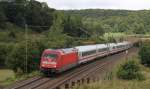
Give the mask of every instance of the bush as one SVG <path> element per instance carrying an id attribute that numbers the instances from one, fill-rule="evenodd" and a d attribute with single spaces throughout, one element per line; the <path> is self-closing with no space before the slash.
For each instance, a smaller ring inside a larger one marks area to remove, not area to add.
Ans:
<path id="1" fill-rule="evenodd" d="M 7 51 L 6 49 L 6 45 L 2 44 L 0 44 L 0 67 L 3 67 L 5 63 L 5 59 Z"/>
<path id="2" fill-rule="evenodd" d="M 8 57 L 9 54 L 13 47 L 13 44 L 9 44 L 9 45 L 5 43 L 0 43 L 0 67 L 6 67 L 5 62 Z"/>
<path id="3" fill-rule="evenodd" d="M 142 64 L 146 66 L 150 66 L 150 42 L 144 42 L 146 43 L 142 43 L 142 47 L 140 49 L 139 53 L 141 61 Z"/>
<path id="4" fill-rule="evenodd" d="M 134 79 L 139 79 L 139 80 L 143 79 L 143 75 L 141 74 L 139 65 L 136 61 L 132 60 L 128 61 L 121 65 L 118 71 L 117 70 L 117 74 L 118 78 L 123 79 L 131 80 Z"/>
<path id="5" fill-rule="evenodd" d="M 6 63 L 9 67 L 10 68 L 14 70 L 14 72 L 24 73 L 26 72 L 30 73 L 31 72 L 34 70 L 38 70 L 39 68 L 40 57 L 43 50 L 44 49 L 46 48 L 43 46 L 44 42 L 43 44 L 37 41 L 28 41 L 27 48 L 27 54 L 26 51 L 26 44 L 25 42 L 21 42 L 16 44 L 13 50 L 10 54 L 8 59 L 7 59 Z M 26 56 L 27 58 L 27 63 L 26 60 Z M 27 67 L 27 71 L 26 70 Z"/>

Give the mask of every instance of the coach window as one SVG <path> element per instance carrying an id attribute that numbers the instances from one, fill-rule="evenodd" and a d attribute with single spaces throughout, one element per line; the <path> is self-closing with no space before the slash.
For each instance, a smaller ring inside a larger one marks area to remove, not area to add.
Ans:
<path id="1" fill-rule="evenodd" d="M 121 48 L 121 45 L 120 45 L 116 48 Z"/>
<path id="2" fill-rule="evenodd" d="M 119 46 L 116 47 L 119 48 Z"/>
<path id="3" fill-rule="evenodd" d="M 92 50 L 91 52 L 90 50 L 90 54 L 92 54 L 96 53 L 96 50 Z"/>
<path id="4" fill-rule="evenodd" d="M 92 54 L 96 53 L 96 50 L 92 50 L 92 51 L 83 52 L 82 55 L 83 56 L 91 55 Z"/>
<path id="5" fill-rule="evenodd" d="M 99 49 L 99 52 L 107 51 L 107 48 L 101 48 L 103 49 Z"/>
<path id="6" fill-rule="evenodd" d="M 115 46 L 113 46 L 113 49 L 115 49 Z"/>
<path id="7" fill-rule="evenodd" d="M 99 52 L 103 52 L 104 49 L 102 48 L 103 49 L 99 49 Z"/>
<path id="8" fill-rule="evenodd" d="M 86 56 L 86 52 L 82 52 L 82 56 Z"/>
<path id="9" fill-rule="evenodd" d="M 87 56 L 88 54 L 88 52 L 82 52 L 82 56 Z"/>
<path id="10" fill-rule="evenodd" d="M 107 51 L 107 48 L 105 48 L 104 51 Z"/>
<path id="11" fill-rule="evenodd" d="M 97 50 L 100 52 L 101 52 L 101 49 Z"/>

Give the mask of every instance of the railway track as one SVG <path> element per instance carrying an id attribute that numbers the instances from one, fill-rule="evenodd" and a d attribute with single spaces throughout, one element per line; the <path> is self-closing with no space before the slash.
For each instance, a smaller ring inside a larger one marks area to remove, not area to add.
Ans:
<path id="1" fill-rule="evenodd" d="M 96 75 L 96 72 L 100 72 L 98 71 L 102 72 L 106 71 L 104 70 L 108 67 L 107 64 L 108 66 L 111 62 L 111 65 L 113 62 L 113 64 L 120 59 L 118 59 L 118 53 L 117 56 L 116 55 L 115 59 L 111 60 L 107 61 L 109 60 L 105 61 L 98 61 L 94 64 L 90 66 L 94 67 L 92 68 L 89 66 L 87 68 L 88 70 L 85 69 L 85 70 L 78 72 L 75 74 L 71 76 L 64 78 L 66 79 L 61 80 L 58 82 L 52 85 L 47 86 L 47 88 L 42 88 L 44 87 L 40 88 L 37 89 L 59 89 L 61 85 L 62 86 L 67 84 L 68 86 L 69 82 L 72 82 L 84 79 L 87 77 L 93 76 L 93 74 Z M 106 58 L 109 59 L 109 58 L 110 57 Z M 91 69 L 89 69 L 90 67 Z"/>
<path id="2" fill-rule="evenodd" d="M 84 64 L 79 66 L 79 68 L 75 68 L 65 72 L 62 74 L 57 76 L 57 78 L 50 77 L 52 78 L 46 77 L 40 77 L 40 76 L 29 79 L 19 83 L 19 82 L 17 83 L 13 86 L 6 88 L 7 89 L 54 89 L 60 87 L 58 86 L 62 86 L 68 83 L 73 81 L 80 80 L 80 79 L 88 77 L 93 76 L 93 73 L 95 76 L 97 72 L 99 74 L 105 72 L 108 67 L 108 65 L 112 65 L 123 57 L 127 56 L 126 55 L 123 51 L 122 53 L 116 54 L 108 57 L 102 58 L 98 58 L 102 60 L 96 60 L 90 63 Z M 134 48 L 129 50 L 129 53 L 135 53 L 137 52 L 137 49 Z M 133 54 L 129 54 L 131 55 Z"/>
<path id="3" fill-rule="evenodd" d="M 74 72 L 79 72 L 83 72 L 83 68 L 85 72 L 85 67 L 87 71 L 89 69 L 87 68 L 94 66 L 92 65 L 96 63 L 94 62 L 93 61 L 90 65 L 86 64 L 79 66 L 81 68 L 76 69 L 75 71 L 72 69 L 69 71 L 67 71 L 63 74 L 59 76 L 57 77 L 59 78 L 53 78 L 43 77 L 37 76 L 39 77 L 34 77 L 24 81 L 20 82 L 18 82 L 14 85 L 10 87 L 6 88 L 7 89 L 34 89 L 39 87 L 39 89 L 43 89 L 44 87 L 42 86 L 47 84 L 47 81 L 49 85 L 49 81 L 50 82 L 54 83 L 50 85 L 56 84 L 54 82 L 58 83 L 57 82 L 61 80 L 59 79 L 63 79 L 70 76 L 74 74 Z M 102 60 L 105 61 L 107 60 Z M 102 62 L 101 60 L 100 62 Z"/>
<path id="4" fill-rule="evenodd" d="M 7 89 L 13 89 L 11 88 L 15 89 L 20 88 L 27 85 L 31 83 L 39 80 L 43 78 L 44 77 L 39 76 L 35 76 L 35 77 L 27 79 L 28 80 L 19 81 L 14 84 L 14 85 L 4 88 Z"/>
<path id="5" fill-rule="evenodd" d="M 55 88 L 60 85 L 61 85 L 66 82 L 74 78 L 75 78 L 75 77 L 87 72 L 91 67 L 95 66 L 104 62 L 106 62 L 106 60 L 101 60 L 103 61 L 97 61 L 96 63 L 94 62 L 88 65 L 86 65 L 80 68 L 79 70 L 73 71 L 70 73 L 63 76 L 62 76 L 54 81 L 52 82 L 48 82 L 43 85 L 39 87 L 35 87 L 38 89 L 47 89 L 51 88 L 49 89 Z"/>
<path id="6" fill-rule="evenodd" d="M 92 62 L 92 63 L 88 65 L 89 64 L 81 65 L 79 69 L 76 69 L 74 72 L 73 68 L 71 71 L 68 71 L 61 75 L 56 78 L 43 78 L 39 80 L 32 82 L 29 84 L 27 84 L 21 87 L 15 88 L 16 89 L 21 89 L 19 88 L 24 89 L 44 89 L 49 88 L 46 86 L 52 86 L 63 80 L 65 80 L 67 78 L 73 77 L 79 75 L 77 74 L 82 73 L 86 71 L 90 68 L 97 65 L 98 64 L 103 62 L 103 61 L 107 61 L 106 60 L 102 60 L 102 61 L 99 61 L 96 65 L 95 62 Z"/>

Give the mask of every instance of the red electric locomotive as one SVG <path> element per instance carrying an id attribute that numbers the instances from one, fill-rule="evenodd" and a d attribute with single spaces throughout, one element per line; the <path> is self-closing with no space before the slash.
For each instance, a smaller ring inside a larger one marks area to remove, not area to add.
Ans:
<path id="1" fill-rule="evenodd" d="M 71 68 L 77 65 L 77 58 L 78 60 L 77 50 L 73 48 L 69 48 L 65 49 L 56 49 L 58 50 L 46 49 L 43 53 L 41 59 L 40 68 L 43 73 L 59 73 L 66 70 Z"/>

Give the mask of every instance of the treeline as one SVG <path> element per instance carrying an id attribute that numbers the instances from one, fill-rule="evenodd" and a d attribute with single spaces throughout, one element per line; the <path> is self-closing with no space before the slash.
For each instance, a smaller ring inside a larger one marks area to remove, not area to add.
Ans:
<path id="1" fill-rule="evenodd" d="M 130 13 L 132 13 L 132 11 L 126 10 L 116 10 L 106 9 L 108 10 L 104 9 L 82 9 L 84 10 L 80 9 L 82 10 L 66 10 L 68 11 L 62 10 L 63 11 L 68 14 L 75 15 L 73 14 L 78 15 L 79 15 L 83 17 L 90 18 L 104 18 L 102 19 L 112 16 L 126 16 Z"/>
<path id="2" fill-rule="evenodd" d="M 149 17 L 150 11 L 148 10 L 135 11 L 121 10 L 111 10 L 95 9 L 89 9 L 85 10 L 78 10 L 62 11 L 64 12 L 71 15 L 75 14 L 78 15 L 82 16 L 84 18 L 83 21 L 85 25 L 92 26 L 93 23 L 100 23 L 103 28 L 104 28 L 105 32 L 122 32 L 130 34 L 146 34 L 150 33 L 150 23 L 149 25 L 150 19 L 149 20 L 150 16 Z"/>

